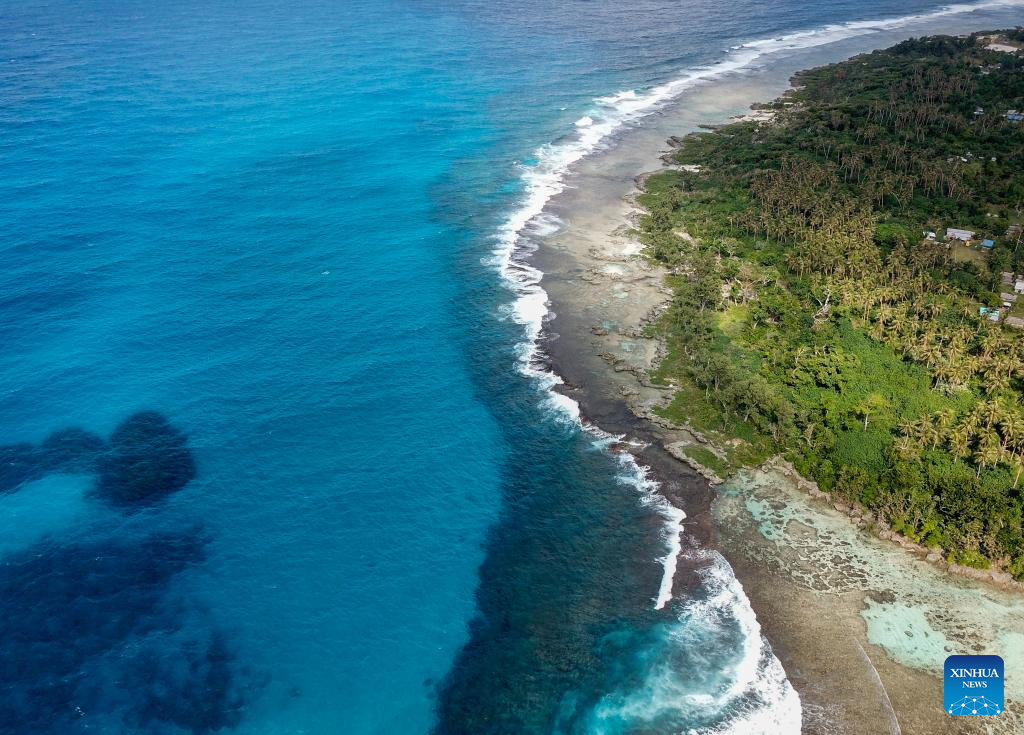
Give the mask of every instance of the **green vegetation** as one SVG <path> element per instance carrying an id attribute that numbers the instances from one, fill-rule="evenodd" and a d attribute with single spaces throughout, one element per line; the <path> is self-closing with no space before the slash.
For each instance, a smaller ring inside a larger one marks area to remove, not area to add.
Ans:
<path id="1" fill-rule="evenodd" d="M 1016 232 L 1024 206 L 1024 124 L 1006 119 L 1008 108 L 1024 109 L 1024 57 L 984 49 L 989 40 L 977 35 L 920 39 L 796 76 L 796 89 L 765 108 L 775 111 L 771 121 L 743 121 L 686 138 L 673 156 L 684 167 L 651 177 L 646 183 L 641 234 L 648 255 L 668 268 L 675 297 L 656 328 L 666 340 L 669 353 L 651 378 L 677 391 L 661 414 L 710 434 L 729 458 L 700 455 L 717 469 L 755 463 L 779 451 L 826 490 L 869 508 L 901 534 L 945 551 L 953 561 L 979 566 L 994 564 L 1024 579 L 1024 407 L 1024 332 L 979 317 L 979 308 L 1000 305 L 1001 271 L 1024 272 L 1024 249 Z M 990 252 L 941 241 L 946 227 L 969 229 L 997 243 Z M 1001 37 L 1020 44 L 1024 33 L 1010 30 Z"/>
<path id="2" fill-rule="evenodd" d="M 693 445 L 685 448 L 685 454 L 703 466 L 717 473 L 727 473 L 730 469 L 730 465 L 709 449 L 698 445 Z"/>

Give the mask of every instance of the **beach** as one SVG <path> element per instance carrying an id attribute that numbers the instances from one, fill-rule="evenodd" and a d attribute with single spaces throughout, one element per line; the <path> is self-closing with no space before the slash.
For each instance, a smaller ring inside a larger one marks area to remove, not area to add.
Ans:
<path id="1" fill-rule="evenodd" d="M 644 260 L 630 229 L 636 215 L 635 195 L 645 173 L 658 170 L 671 145 L 666 140 L 749 113 L 751 103 L 771 101 L 785 91 L 794 72 L 893 44 L 907 37 L 998 28 L 1013 24 L 1013 10 L 1002 9 L 924 19 L 803 49 L 784 49 L 759 57 L 753 64 L 697 81 L 637 125 L 628 127 L 604 148 L 578 162 L 566 178 L 566 189 L 550 200 L 544 209 L 548 230 L 535 238 L 541 245 L 528 262 L 541 273 L 549 307 L 540 344 L 554 372 L 565 382 L 555 390 L 578 403 L 583 420 L 634 442 L 629 449 L 649 469 L 672 504 L 686 512 L 683 537 L 698 547 L 716 549 L 728 560 L 751 603 L 764 634 L 800 697 L 806 733 L 1010 733 L 1024 729 L 1024 667 L 1016 653 L 1024 648 L 1024 597 L 993 585 L 949 575 L 898 545 L 862 531 L 842 510 L 807 495 L 796 478 L 775 466 L 752 469 L 722 483 L 712 472 L 686 464 L 684 451 L 689 445 L 714 452 L 696 435 L 653 415 L 651 409 L 667 400 L 669 393 L 647 381 L 646 370 L 659 360 L 661 345 L 644 336 L 644 326 L 665 307 L 669 294 L 661 271 Z M 951 653 L 991 653 L 1003 656 L 1007 669 L 1007 711 L 998 718 L 955 718 L 942 711 L 942 661 Z M 674 580 L 680 586 L 702 561 L 689 557 L 684 541 Z"/>

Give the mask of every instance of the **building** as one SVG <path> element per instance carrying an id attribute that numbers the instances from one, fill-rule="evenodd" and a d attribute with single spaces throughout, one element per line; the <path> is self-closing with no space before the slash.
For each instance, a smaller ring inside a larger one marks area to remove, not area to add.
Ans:
<path id="1" fill-rule="evenodd" d="M 1024 121 L 1024 112 L 1019 111 L 1015 109 L 1012 109 L 1007 111 L 1005 115 L 1006 119 L 1011 121 L 1018 122 Z"/>
<path id="2" fill-rule="evenodd" d="M 1008 306 L 1013 303 L 1017 300 L 1017 295 L 1012 293 L 1002 292 L 1000 294 L 1000 298 L 1004 305 L 1004 306 Z"/>
<path id="3" fill-rule="evenodd" d="M 1010 326 L 1020 329 L 1024 329 L 1024 320 L 1020 317 L 1012 316 L 1006 317 L 1005 323 Z"/>
<path id="4" fill-rule="evenodd" d="M 1014 54 L 1018 51 L 1017 47 L 1001 43 L 991 43 L 985 46 L 986 50 L 1008 53 Z"/>
<path id="5" fill-rule="evenodd" d="M 994 241 L 990 239 L 984 239 L 981 244 L 982 248 L 991 250 L 994 246 Z"/>
<path id="6" fill-rule="evenodd" d="M 1009 237 L 1014 237 L 1021 234 L 1022 230 L 1022 224 L 1012 224 L 1007 227 L 1006 236 Z"/>
<path id="7" fill-rule="evenodd" d="M 1024 279 L 1018 278 L 1014 284 L 1014 292 L 1018 294 L 1024 293 Z"/>
<path id="8" fill-rule="evenodd" d="M 1010 272 L 1001 272 L 1002 283 L 1006 285 L 1012 285 L 1014 281 L 1014 274 Z"/>
<path id="9" fill-rule="evenodd" d="M 925 238 L 930 241 L 934 241 L 936 238 L 936 233 L 933 231 L 928 231 L 924 233 Z"/>
<path id="10" fill-rule="evenodd" d="M 972 231 L 956 228 L 947 228 L 945 236 L 947 240 L 953 239 L 960 240 L 964 242 L 970 242 L 974 237 L 975 233 Z"/>

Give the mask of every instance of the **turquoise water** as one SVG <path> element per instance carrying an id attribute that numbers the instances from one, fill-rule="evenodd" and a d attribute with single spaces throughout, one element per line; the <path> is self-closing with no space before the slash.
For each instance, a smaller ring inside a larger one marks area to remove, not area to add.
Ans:
<path id="1" fill-rule="evenodd" d="M 762 705 L 781 690 L 731 691 L 731 683 L 772 662 L 744 608 L 741 594 L 715 560 L 687 598 L 655 611 L 666 538 L 662 519 L 636 475 L 545 402 L 536 382 L 516 372 L 523 335 L 492 255 L 503 224 L 533 190 L 524 169 L 545 163 L 538 147 L 565 139 L 596 97 L 671 81 L 686 69 L 720 60 L 735 43 L 841 21 L 901 14 L 932 7 L 924 2 L 755 3 L 667 2 L 614 3 L 340 2 L 147 3 L 54 1 L 0 4 L 0 548 L 0 733 L 208 733 L 618 732 L 708 726 Z M 708 671 L 697 680 L 678 676 L 698 664 Z"/>

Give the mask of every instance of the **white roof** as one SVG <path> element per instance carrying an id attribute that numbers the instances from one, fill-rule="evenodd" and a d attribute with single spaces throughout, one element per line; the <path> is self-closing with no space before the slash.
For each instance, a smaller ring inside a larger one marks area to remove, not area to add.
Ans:
<path id="1" fill-rule="evenodd" d="M 1018 51 L 1017 47 L 1011 46 L 1006 44 L 996 43 L 992 43 L 984 47 L 988 50 L 1005 52 L 1010 53 L 1014 53 Z"/>
<path id="2" fill-rule="evenodd" d="M 946 236 L 964 240 L 972 239 L 975 233 L 969 230 L 954 228 L 946 228 Z"/>

